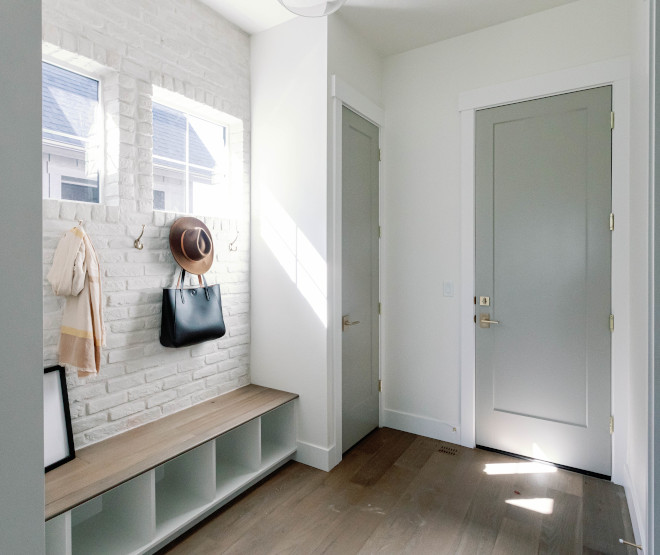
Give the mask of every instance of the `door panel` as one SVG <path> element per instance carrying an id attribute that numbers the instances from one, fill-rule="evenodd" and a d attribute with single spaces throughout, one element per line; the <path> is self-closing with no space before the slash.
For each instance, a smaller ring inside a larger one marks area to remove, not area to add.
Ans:
<path id="1" fill-rule="evenodd" d="M 611 207 L 611 86 L 477 111 L 476 238 L 476 295 L 490 297 L 490 306 L 477 306 L 477 322 L 483 313 L 499 323 L 484 329 L 477 323 L 477 444 L 607 475 L 611 472 L 611 451 L 609 429 L 610 401 L 610 315 L 611 233 L 608 226 Z"/>
<path id="2" fill-rule="evenodd" d="M 342 447 L 344 452 L 378 426 L 379 403 L 378 380 L 378 128 L 348 109 L 343 107 L 342 122 L 342 309 L 349 322 L 357 322 L 344 328 L 342 336 L 342 393 L 343 419 Z"/>

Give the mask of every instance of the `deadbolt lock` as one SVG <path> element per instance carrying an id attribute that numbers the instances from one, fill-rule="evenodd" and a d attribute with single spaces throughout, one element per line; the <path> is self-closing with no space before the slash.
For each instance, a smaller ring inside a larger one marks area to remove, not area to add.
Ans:
<path id="1" fill-rule="evenodd" d="M 490 306 L 490 297 L 484 296 L 480 296 L 479 299 L 479 305 L 482 306 Z"/>

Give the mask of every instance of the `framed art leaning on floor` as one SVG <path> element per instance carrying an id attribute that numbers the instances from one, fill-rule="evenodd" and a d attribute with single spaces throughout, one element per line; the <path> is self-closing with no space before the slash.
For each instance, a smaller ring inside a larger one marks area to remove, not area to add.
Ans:
<path id="1" fill-rule="evenodd" d="M 43 385 L 44 419 L 44 459 L 45 473 L 73 459 L 75 455 L 64 367 L 60 366 L 52 366 L 44 370 Z"/>

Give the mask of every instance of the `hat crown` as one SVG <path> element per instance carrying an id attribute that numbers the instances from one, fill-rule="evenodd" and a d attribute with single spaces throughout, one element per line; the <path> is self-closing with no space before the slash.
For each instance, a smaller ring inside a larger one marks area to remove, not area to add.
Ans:
<path id="1" fill-rule="evenodd" d="M 200 227 L 194 227 L 189 229 L 184 230 L 181 236 L 181 248 L 182 252 L 186 258 L 192 261 L 198 261 L 209 255 L 212 246 L 212 242 L 205 230 Z"/>

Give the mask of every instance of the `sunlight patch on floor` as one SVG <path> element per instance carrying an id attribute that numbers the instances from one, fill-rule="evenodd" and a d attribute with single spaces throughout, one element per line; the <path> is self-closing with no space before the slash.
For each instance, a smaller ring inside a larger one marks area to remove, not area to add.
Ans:
<path id="1" fill-rule="evenodd" d="M 500 463 L 486 464 L 484 470 L 485 474 L 494 475 L 519 474 L 549 473 L 553 473 L 557 472 L 557 468 L 551 465 L 538 462 L 518 462 L 516 463 Z"/>
<path id="2" fill-rule="evenodd" d="M 521 498 L 519 499 L 507 499 L 506 503 L 539 513 L 548 515 L 553 513 L 554 504 L 554 500 L 550 498 L 533 498 L 527 499 Z"/>

